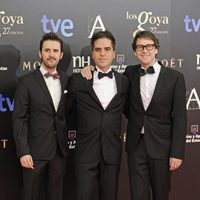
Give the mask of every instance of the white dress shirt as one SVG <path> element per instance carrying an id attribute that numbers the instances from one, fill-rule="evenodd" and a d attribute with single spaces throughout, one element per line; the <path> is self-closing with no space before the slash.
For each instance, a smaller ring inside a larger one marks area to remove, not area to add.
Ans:
<path id="1" fill-rule="evenodd" d="M 112 79 L 108 77 L 104 77 L 100 79 L 99 80 L 98 75 L 99 71 L 103 73 L 107 73 L 113 69 L 110 68 L 107 72 L 103 72 L 97 67 L 95 68 L 98 69 L 94 71 L 93 78 L 93 88 L 98 98 L 101 103 L 101 104 L 104 109 L 105 110 L 110 102 L 116 94 L 117 92 L 116 80 L 114 74 L 113 72 L 113 77 Z"/>
<path id="2" fill-rule="evenodd" d="M 145 75 L 140 77 L 140 92 L 143 104 L 145 110 L 147 110 L 148 107 L 150 103 L 153 96 L 156 85 L 161 68 L 160 64 L 157 61 L 153 66 L 155 73 L 153 74 L 145 74 Z M 144 127 L 143 127 L 141 132 L 144 133 Z M 141 67 L 144 69 L 146 68 Z"/>
<path id="3" fill-rule="evenodd" d="M 52 99 L 53 101 L 54 107 L 56 111 L 57 111 L 61 96 L 61 87 L 60 80 L 58 79 L 53 79 L 52 77 L 46 78 L 44 76 L 47 72 L 45 68 L 41 65 L 40 70 L 43 76 L 49 91 Z M 52 74 L 57 73 L 56 69 Z"/>

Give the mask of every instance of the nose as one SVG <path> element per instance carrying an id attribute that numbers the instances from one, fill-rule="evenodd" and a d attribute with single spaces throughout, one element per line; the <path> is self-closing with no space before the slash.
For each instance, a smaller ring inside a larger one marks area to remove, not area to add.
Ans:
<path id="1" fill-rule="evenodd" d="M 105 55 L 105 50 L 102 50 L 101 53 L 102 56 Z"/>
<path id="2" fill-rule="evenodd" d="M 52 51 L 50 51 L 50 55 L 49 53 L 50 57 L 52 57 L 54 56 L 54 52 Z"/>

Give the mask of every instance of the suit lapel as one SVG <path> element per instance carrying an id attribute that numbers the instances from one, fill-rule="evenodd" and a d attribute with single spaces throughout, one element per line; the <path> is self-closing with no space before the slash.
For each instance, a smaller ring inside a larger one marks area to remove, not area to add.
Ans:
<path id="1" fill-rule="evenodd" d="M 161 90 L 163 90 L 165 82 L 165 79 L 164 78 L 166 70 L 164 66 L 161 65 L 161 67 L 160 74 L 159 74 L 157 82 L 155 88 L 154 93 L 152 97 L 151 101 L 147 109 L 147 111 L 150 109 L 158 95 Z"/>
<path id="2" fill-rule="evenodd" d="M 121 95 L 118 95 L 121 93 L 122 87 L 122 76 L 118 74 L 118 73 L 113 70 L 113 71 L 115 78 L 116 82 L 117 92 L 108 105 L 106 109 L 106 110 L 110 108 L 111 107 L 113 106 L 111 105 L 115 105 L 115 102 L 119 99 L 117 98 Z"/>
<path id="3" fill-rule="evenodd" d="M 60 76 L 60 80 L 61 90 L 61 95 L 60 100 L 57 111 L 57 113 L 59 109 L 62 104 L 62 103 L 64 99 L 64 95 L 65 85 L 65 81 L 63 76 L 61 72 L 60 74 L 59 71 L 58 72 Z"/>
<path id="4" fill-rule="evenodd" d="M 144 111 L 144 106 L 142 100 L 140 90 L 140 79 L 139 68 L 142 66 L 138 65 L 137 66 L 135 70 L 132 75 L 134 83 L 133 82 L 134 87 L 134 91 L 133 92 L 135 97 L 143 109 Z"/>
<path id="5" fill-rule="evenodd" d="M 48 88 L 44 79 L 39 69 L 40 68 L 36 69 L 35 73 L 35 77 L 40 86 L 43 91 L 43 92 L 46 96 L 52 106 L 53 106 L 54 110 L 55 110 L 53 103 L 53 101 L 49 92 Z"/>
<path id="6" fill-rule="evenodd" d="M 122 87 L 122 76 L 117 73 L 118 72 L 113 71 L 115 76 L 117 89 L 117 94 L 120 93 L 121 93 Z"/>
<path id="7" fill-rule="evenodd" d="M 122 83 L 120 82 L 122 82 L 122 78 L 118 73 L 113 70 L 113 72 L 115 76 L 117 89 L 117 93 L 116 94 L 112 99 L 108 105 L 106 109 L 108 109 L 114 104 L 117 99 L 117 98 L 121 92 Z M 92 97 L 101 108 L 104 109 L 102 106 L 100 101 L 95 92 L 93 88 L 93 77 L 92 79 L 87 81 L 88 90 L 90 94 Z"/>
<path id="8" fill-rule="evenodd" d="M 93 88 L 93 78 L 90 80 L 86 80 L 86 84 L 88 88 L 88 90 L 91 96 L 99 106 L 103 109 L 103 108 L 100 101 L 97 96 Z"/>

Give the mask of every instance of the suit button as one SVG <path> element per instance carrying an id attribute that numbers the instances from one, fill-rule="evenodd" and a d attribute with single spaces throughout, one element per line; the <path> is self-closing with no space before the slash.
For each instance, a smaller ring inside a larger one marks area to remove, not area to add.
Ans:
<path id="1" fill-rule="evenodd" d="M 55 130 L 54 133 L 55 134 L 57 134 Z"/>

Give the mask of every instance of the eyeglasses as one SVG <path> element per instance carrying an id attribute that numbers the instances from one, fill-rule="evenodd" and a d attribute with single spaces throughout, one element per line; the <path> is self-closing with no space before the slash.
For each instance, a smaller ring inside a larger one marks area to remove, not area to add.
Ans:
<path id="1" fill-rule="evenodd" d="M 136 45 L 136 50 L 139 51 L 143 51 L 145 47 L 147 49 L 145 50 L 152 51 L 155 46 L 155 44 L 148 44 L 146 45 Z"/>

